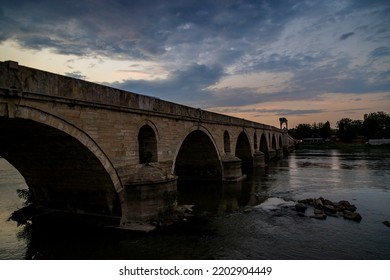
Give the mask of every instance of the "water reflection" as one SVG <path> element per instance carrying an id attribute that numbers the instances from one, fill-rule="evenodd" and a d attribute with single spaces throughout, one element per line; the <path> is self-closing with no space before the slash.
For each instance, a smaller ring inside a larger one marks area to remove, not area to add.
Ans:
<path id="1" fill-rule="evenodd" d="M 334 170 L 339 170 L 340 168 L 339 151 L 337 150 L 332 150 L 330 151 L 331 165 L 331 169 Z"/>
<path id="2" fill-rule="evenodd" d="M 195 205 L 195 210 L 199 213 L 221 214 L 224 213 L 238 210 L 244 206 L 253 206 L 262 203 L 266 198 L 267 186 L 265 178 L 269 175 L 265 168 L 254 172 L 245 180 L 237 182 L 226 182 L 187 180 L 178 182 L 178 191 L 179 195 L 178 200 L 178 204 L 186 204 Z"/>
<path id="3" fill-rule="evenodd" d="M 186 181 L 178 181 L 178 204 L 186 204 L 195 205 L 195 211 L 200 212 L 207 212 L 215 214 L 219 214 L 224 212 L 237 210 L 239 206 L 239 200 L 241 196 L 241 184 L 232 184 L 220 182 L 190 180 Z"/>
<path id="4" fill-rule="evenodd" d="M 23 247 L 10 246 L 19 253 L 19 258 L 36 259 L 390 259 L 390 237 L 387 227 L 381 223 L 390 219 L 390 171 L 390 153 L 357 151 L 351 152 L 328 150 L 330 151 L 296 151 L 287 158 L 263 168 L 257 169 L 244 180 L 237 183 L 223 183 L 199 181 L 181 181 L 178 186 L 179 193 L 178 200 L 179 204 L 195 205 L 196 216 L 186 222 L 181 221 L 172 226 L 147 234 L 128 232 L 105 228 L 91 228 L 84 225 L 69 225 L 50 219 L 45 222 L 29 225 L 23 229 L 13 226 L 14 237 L 18 231 L 18 237 Z M 346 200 L 353 202 L 364 219 L 359 223 L 345 220 L 339 217 L 329 217 L 324 221 L 310 219 L 308 214 L 301 218 L 291 207 L 280 207 L 284 205 L 292 205 L 291 201 L 321 196 L 333 201 Z M 13 258 L 3 254 L 2 258 Z"/>

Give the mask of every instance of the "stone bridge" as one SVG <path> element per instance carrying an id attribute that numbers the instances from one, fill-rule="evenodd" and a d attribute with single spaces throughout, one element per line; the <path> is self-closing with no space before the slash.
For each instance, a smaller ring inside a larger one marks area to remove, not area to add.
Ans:
<path id="1" fill-rule="evenodd" d="M 99 218 L 100 223 L 122 227 L 134 220 L 143 221 L 155 218 L 176 204 L 177 179 L 195 178 L 209 180 L 238 181 L 244 178 L 247 171 L 267 165 L 269 161 L 282 156 L 293 143 L 285 130 L 263 124 L 185 106 L 76 79 L 22 66 L 12 61 L 0 62 L 0 154 L 20 172 L 28 185 L 35 205 L 40 209 L 73 213 Z"/>

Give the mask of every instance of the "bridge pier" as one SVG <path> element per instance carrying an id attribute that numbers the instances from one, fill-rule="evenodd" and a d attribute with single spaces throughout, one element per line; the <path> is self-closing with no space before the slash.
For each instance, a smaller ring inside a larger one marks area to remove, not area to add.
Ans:
<path id="1" fill-rule="evenodd" d="M 134 175 L 131 176 L 124 185 L 125 189 L 127 206 L 124 223 L 128 223 L 134 221 L 142 222 L 154 220 L 158 221 L 165 218 L 171 212 L 175 209 L 177 202 L 177 177 L 166 173 L 160 168 L 159 169 L 157 162 L 152 164 L 145 164 L 139 167 Z"/>
<path id="2" fill-rule="evenodd" d="M 271 148 L 270 148 L 268 152 L 269 154 L 269 159 L 271 160 L 275 160 L 277 155 L 276 150 L 275 150 Z"/>
<path id="3" fill-rule="evenodd" d="M 253 156 L 253 159 L 254 167 L 265 167 L 266 165 L 265 155 L 264 153 L 260 151 L 256 151 Z"/>
<path id="4" fill-rule="evenodd" d="M 284 154 L 284 150 L 282 149 L 277 149 L 276 152 L 276 158 L 279 159 L 283 158 Z"/>
<path id="5" fill-rule="evenodd" d="M 245 178 L 246 176 L 242 174 L 241 161 L 242 160 L 238 158 L 229 153 L 223 155 L 221 161 L 222 161 L 223 171 L 223 175 L 222 180 L 225 181 L 231 181 L 229 182 L 239 181 Z"/>

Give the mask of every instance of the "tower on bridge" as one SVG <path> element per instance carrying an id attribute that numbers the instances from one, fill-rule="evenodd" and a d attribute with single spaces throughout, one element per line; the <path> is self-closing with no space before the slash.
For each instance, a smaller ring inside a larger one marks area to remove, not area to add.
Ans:
<path id="1" fill-rule="evenodd" d="M 280 129 L 288 130 L 288 120 L 284 117 L 280 118 L 279 117 L 280 125 Z"/>

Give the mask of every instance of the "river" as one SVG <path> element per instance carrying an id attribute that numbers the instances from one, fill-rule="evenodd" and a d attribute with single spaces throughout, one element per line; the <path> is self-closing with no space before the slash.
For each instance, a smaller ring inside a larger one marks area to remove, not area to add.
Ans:
<path id="1" fill-rule="evenodd" d="M 34 227 L 18 227 L 14 221 L 6 221 L 11 213 L 22 206 L 24 202 L 16 195 L 16 189 L 26 188 L 24 181 L 18 172 L 0 157 L 0 259 L 204 259 L 318 259 L 322 260 L 333 259 L 390 259 L 390 228 L 382 223 L 390 220 L 390 151 L 370 149 L 372 150 L 296 150 L 286 158 L 270 165 L 266 168 L 260 168 L 239 184 L 223 184 L 199 182 L 179 182 L 179 204 L 193 204 L 196 216 L 169 228 L 146 234 L 99 228 L 76 228 L 56 226 Z M 328 216 L 326 220 L 319 220 L 310 218 L 314 211 L 309 207 L 304 217 L 298 215 L 293 206 L 296 200 L 323 197 L 332 201 L 347 200 L 355 205 L 362 218 L 360 222 L 347 220 L 340 216 Z"/>

